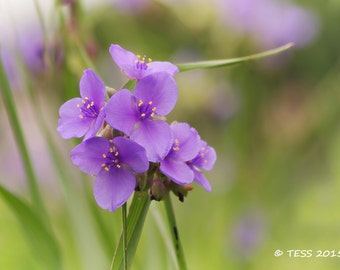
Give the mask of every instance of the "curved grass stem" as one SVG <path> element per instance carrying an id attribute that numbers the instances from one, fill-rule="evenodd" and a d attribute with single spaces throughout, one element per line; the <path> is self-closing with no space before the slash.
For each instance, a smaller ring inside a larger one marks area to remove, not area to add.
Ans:
<path id="1" fill-rule="evenodd" d="M 185 259 L 184 252 L 180 239 L 178 230 L 176 222 L 175 215 L 170 196 L 170 194 L 169 194 L 164 198 L 164 202 L 167 218 L 171 233 L 173 243 L 177 260 L 179 269 L 182 270 L 186 270 L 187 268 Z"/>

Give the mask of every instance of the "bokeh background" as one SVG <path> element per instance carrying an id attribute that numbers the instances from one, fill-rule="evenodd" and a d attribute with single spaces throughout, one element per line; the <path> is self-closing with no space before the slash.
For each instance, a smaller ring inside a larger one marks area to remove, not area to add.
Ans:
<path id="1" fill-rule="evenodd" d="M 1 58 L 12 89 L 28 149 L 38 180 L 40 190 L 60 252 L 62 269 L 109 269 L 114 250 L 121 231 L 121 212 L 109 213 L 99 208 L 94 201 L 92 193 L 92 178 L 86 176 L 70 163 L 68 154 L 77 141 L 63 141 L 56 132 L 59 106 L 68 99 L 79 95 L 78 83 L 84 68 L 93 67 L 108 86 L 119 88 L 124 82 L 124 78 L 111 59 L 108 49 L 112 42 L 134 52 L 147 55 L 153 59 L 178 63 L 245 56 L 293 42 L 296 46 L 289 51 L 273 57 L 232 67 L 184 72 L 176 75 L 180 93 L 178 103 L 167 120 L 188 121 L 216 151 L 218 158 L 214 169 L 206 174 L 213 188 L 209 194 L 196 184 L 183 203 L 174 199 L 177 222 L 189 269 L 340 269 L 340 162 L 340 98 L 339 1 L 295 0 L 183 0 L 65 1 L 10 1 L 0 0 Z M 46 269 L 46 265 L 25 233 L 25 225 L 15 211 L 0 196 L 0 269 Z M 148 215 L 132 269 L 177 269 L 162 203 L 154 202 Z M 22 153 L 16 145 L 3 101 L 0 99 L 0 185 L 27 202 L 31 201 L 27 180 L 21 159 Z M 289 257 L 288 250 L 312 250 L 312 258 Z M 315 258 L 319 249 L 332 251 L 327 258 Z M 273 256 L 276 249 L 285 252 L 279 257 Z"/>

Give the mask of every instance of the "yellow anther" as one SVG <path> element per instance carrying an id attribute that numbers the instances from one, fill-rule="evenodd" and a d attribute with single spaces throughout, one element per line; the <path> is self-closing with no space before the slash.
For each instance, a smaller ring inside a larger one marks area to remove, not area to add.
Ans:
<path id="1" fill-rule="evenodd" d="M 116 164 L 117 169 L 118 168 L 121 168 L 121 165 L 120 164 Z"/>
<path id="2" fill-rule="evenodd" d="M 145 115 L 147 114 L 143 113 L 142 112 L 141 117 L 145 117 Z"/>
<path id="3" fill-rule="evenodd" d="M 83 116 L 83 115 L 80 114 L 79 117 L 81 119 L 85 118 Z"/>
<path id="4" fill-rule="evenodd" d="M 89 104 L 86 106 L 87 108 L 88 109 L 92 106 Z"/>
<path id="5" fill-rule="evenodd" d="M 119 155 L 118 150 L 116 153 L 115 151 L 115 156 L 117 157 Z"/>
<path id="6" fill-rule="evenodd" d="M 103 167 L 105 167 L 107 165 L 104 163 L 100 165 Z"/>
<path id="7" fill-rule="evenodd" d="M 92 106 L 94 106 L 94 101 L 93 101 L 89 104 Z"/>
<path id="8" fill-rule="evenodd" d="M 175 144 L 179 144 L 179 140 L 177 139 L 175 139 Z"/>
<path id="9" fill-rule="evenodd" d="M 178 151 L 180 148 L 177 146 L 173 147 L 174 152 L 175 151 Z"/>
<path id="10" fill-rule="evenodd" d="M 205 155 L 204 154 L 204 153 L 201 153 L 200 155 L 203 159 Z"/>
<path id="11" fill-rule="evenodd" d="M 143 103 L 143 101 L 141 100 L 139 100 L 138 107 L 140 107 Z"/>
<path id="12" fill-rule="evenodd" d="M 114 149 L 111 147 L 109 150 L 111 153 L 114 152 Z"/>
<path id="13" fill-rule="evenodd" d="M 102 154 L 103 158 L 106 158 L 108 156 L 105 154 L 106 153 Z"/>
<path id="14" fill-rule="evenodd" d="M 154 113 L 156 111 L 156 107 L 153 107 L 152 110 Z"/>
<path id="15" fill-rule="evenodd" d="M 109 167 L 105 167 L 105 169 L 104 167 L 105 171 L 109 171 Z"/>
<path id="16" fill-rule="evenodd" d="M 151 104 L 154 102 L 150 101 L 148 103 L 149 105 L 153 105 Z"/>
<path id="17" fill-rule="evenodd" d="M 149 115 L 152 117 L 156 116 L 155 115 L 155 113 L 154 112 Z"/>
<path id="18" fill-rule="evenodd" d="M 152 59 L 150 58 L 147 59 L 149 60 L 147 61 L 152 62 Z"/>

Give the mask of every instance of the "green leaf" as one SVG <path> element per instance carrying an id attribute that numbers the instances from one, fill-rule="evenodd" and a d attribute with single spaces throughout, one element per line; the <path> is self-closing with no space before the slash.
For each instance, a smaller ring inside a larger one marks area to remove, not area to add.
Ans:
<path id="1" fill-rule="evenodd" d="M 129 211 L 127 219 L 127 227 L 126 236 L 127 247 L 126 251 L 127 269 L 130 269 L 134 257 L 141 234 L 146 216 L 151 202 L 148 192 L 135 192 Z M 116 249 L 114 257 L 111 266 L 110 270 L 120 270 L 124 269 L 123 235 L 121 235 L 119 243 Z"/>
<path id="2" fill-rule="evenodd" d="M 178 67 L 180 72 L 188 71 L 198 69 L 202 69 L 213 68 L 229 66 L 234 65 L 253 60 L 256 60 L 264 58 L 278 54 L 289 49 L 293 47 L 293 43 L 290 43 L 283 46 L 270 50 L 256 54 L 251 55 L 237 58 L 226 59 L 216 60 L 205 61 L 195 62 L 185 63 L 181 64 L 177 64 L 177 68 Z"/>
<path id="3" fill-rule="evenodd" d="M 18 149 L 20 149 L 20 154 L 24 167 L 29 186 L 30 191 L 32 200 L 35 208 L 39 211 L 39 215 L 44 218 L 44 222 L 48 223 L 48 217 L 39 191 L 37 178 L 30 158 L 28 149 L 27 144 L 24 137 L 21 125 L 19 119 L 13 93 L 11 88 L 2 63 L 2 59 L 0 59 L 0 92 L 2 96 L 4 105 L 6 109 L 13 133 Z"/>
<path id="4" fill-rule="evenodd" d="M 41 262 L 44 269 L 57 269 L 55 270 L 62 269 L 62 264 L 61 257 L 58 244 L 52 234 L 48 230 L 45 225 L 28 204 L 17 196 L 13 194 L 6 189 L 0 185 L 0 195 L 8 205 L 12 211 L 17 217 L 21 225 L 27 240 L 28 244 L 31 249 L 34 256 Z"/>

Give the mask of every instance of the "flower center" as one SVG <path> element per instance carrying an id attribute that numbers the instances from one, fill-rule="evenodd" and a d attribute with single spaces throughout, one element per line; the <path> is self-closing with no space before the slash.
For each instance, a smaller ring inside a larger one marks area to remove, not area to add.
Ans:
<path id="1" fill-rule="evenodd" d="M 146 70 L 148 67 L 148 63 L 152 61 L 152 59 L 150 58 L 147 59 L 145 55 L 142 57 L 139 55 L 137 55 L 137 59 L 135 61 L 135 66 L 137 70 Z"/>
<path id="2" fill-rule="evenodd" d="M 180 150 L 179 145 L 179 140 L 177 139 L 175 139 L 175 143 L 174 143 L 172 148 L 175 152 L 176 151 Z"/>
<path id="3" fill-rule="evenodd" d="M 109 148 L 109 152 L 101 154 L 104 159 L 104 161 L 101 166 L 103 167 L 105 171 L 109 171 L 112 167 L 116 167 L 116 168 L 120 169 L 122 165 L 120 164 L 119 157 L 119 153 L 114 146 L 113 146 Z"/>
<path id="4" fill-rule="evenodd" d="M 140 119 L 146 119 L 153 118 L 155 115 L 156 107 L 151 105 L 154 103 L 151 101 L 144 103 L 143 100 L 139 100 L 139 102 L 137 106 L 139 111 Z"/>
<path id="5" fill-rule="evenodd" d="M 95 118 L 98 116 L 98 112 L 95 106 L 95 105 L 94 101 L 90 101 L 87 96 L 83 100 L 82 98 L 81 104 L 77 104 L 77 106 L 80 110 L 79 118 L 81 119 L 86 118 Z"/>

